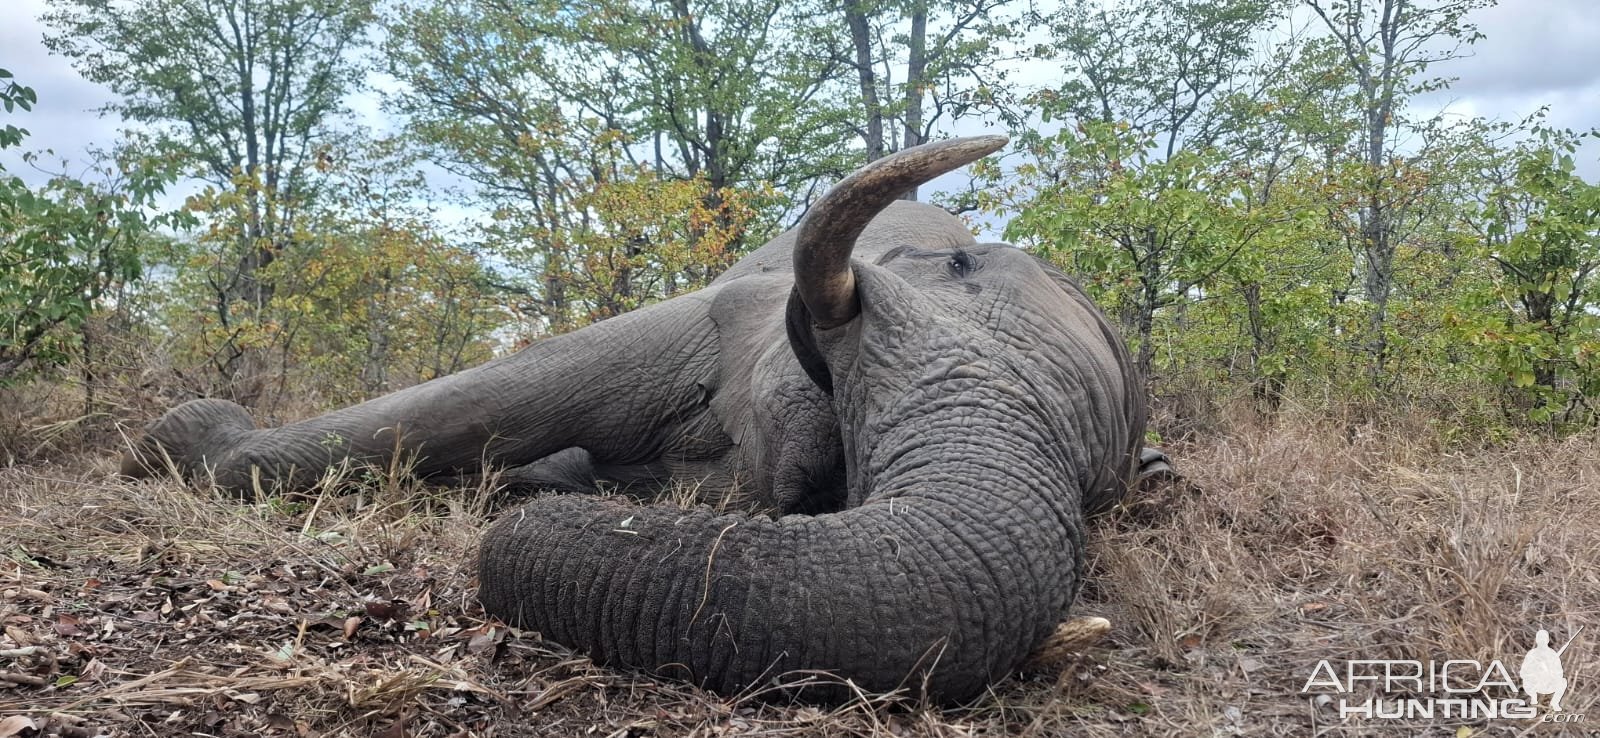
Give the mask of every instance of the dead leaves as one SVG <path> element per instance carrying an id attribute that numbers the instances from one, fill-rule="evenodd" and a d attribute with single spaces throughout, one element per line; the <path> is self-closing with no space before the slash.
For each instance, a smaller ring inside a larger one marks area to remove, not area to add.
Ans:
<path id="1" fill-rule="evenodd" d="M 61 713 L 53 713 L 37 719 L 24 715 L 12 715 L 0 720 L 0 738 L 33 738 L 37 736 L 59 736 L 63 738 L 94 738 L 104 734 L 100 731 L 86 725 L 86 719 L 80 716 Z"/>
<path id="2" fill-rule="evenodd" d="M 190 571 L 175 557 L 140 556 L 135 561 L 97 560 L 47 569 L 0 558 L 0 703 L 21 706 L 27 712 L 5 716 L 3 738 L 69 734 L 78 728 L 49 716 L 76 711 L 109 716 L 109 723 L 85 728 L 90 736 L 124 720 L 179 726 L 211 735 L 244 736 L 274 730 L 309 736 L 318 733 L 296 715 L 310 702 L 333 700 L 316 711 L 345 710 L 348 719 L 369 725 L 357 733 L 409 730 L 401 716 L 434 699 L 445 708 L 512 702 L 505 695 L 474 680 L 508 637 L 506 628 L 436 606 L 437 581 L 426 566 L 352 563 L 340 568 L 291 560 L 240 563 L 223 570 Z M 451 588 L 452 602 L 470 602 Z"/>
<path id="3" fill-rule="evenodd" d="M 21 715 L 13 715 L 0 721 L 0 738 L 12 738 L 21 734 L 25 731 L 37 731 L 37 725 L 32 719 Z"/>

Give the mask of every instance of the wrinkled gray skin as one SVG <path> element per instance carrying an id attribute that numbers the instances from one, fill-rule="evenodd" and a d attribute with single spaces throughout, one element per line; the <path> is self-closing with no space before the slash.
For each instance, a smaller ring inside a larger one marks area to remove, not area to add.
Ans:
<path id="1" fill-rule="evenodd" d="M 398 447 L 415 458 L 419 475 L 448 475 L 531 463 L 526 478 L 591 490 L 597 478 L 625 483 L 692 477 L 713 488 L 742 487 L 750 507 L 777 512 L 778 517 L 634 503 L 591 495 L 546 496 L 508 514 L 485 535 L 480 552 L 480 599 L 488 612 L 610 663 L 646 668 L 727 693 L 762 686 L 791 671 L 827 671 L 874 691 L 905 687 L 943 702 L 967 699 L 1017 666 L 1066 614 L 1082 578 L 1085 514 L 1114 502 L 1136 473 L 1146 414 L 1142 388 L 1117 334 L 1076 285 L 1052 267 L 1008 245 L 976 244 L 961 222 L 935 207 L 892 199 L 909 188 L 998 149 L 1005 139 L 990 137 L 933 143 L 879 161 L 843 182 L 815 206 L 802 225 L 752 253 L 707 288 L 538 343 L 515 355 L 310 420 L 274 429 L 255 429 L 244 409 L 216 399 L 185 403 L 154 424 L 124 470 L 139 475 L 161 450 L 190 475 L 207 473 L 232 490 L 303 487 L 345 456 L 385 465 Z"/>

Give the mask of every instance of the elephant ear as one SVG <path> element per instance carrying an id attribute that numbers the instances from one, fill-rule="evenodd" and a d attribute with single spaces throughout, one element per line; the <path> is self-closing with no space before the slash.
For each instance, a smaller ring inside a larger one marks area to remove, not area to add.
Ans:
<path id="1" fill-rule="evenodd" d="M 811 328 L 813 320 L 802 298 L 798 287 L 792 290 L 786 307 L 785 326 L 790 345 L 799 364 L 811 380 L 820 388 L 829 395 L 833 394 L 832 374 L 817 344 Z"/>
<path id="2" fill-rule="evenodd" d="M 1121 396 L 1122 405 L 1112 417 L 1126 418 L 1125 436 L 1117 442 L 1129 452 L 1118 460 L 1118 466 L 1101 472 L 1097 482 L 1086 490 L 1083 505 L 1086 513 L 1093 515 L 1105 512 L 1121 501 L 1147 477 L 1145 464 L 1148 458 L 1141 455 L 1148 418 L 1148 410 L 1142 395 L 1145 382 L 1116 327 L 1105 317 L 1085 291 L 1075 280 L 1054 265 L 1041 259 L 1039 263 L 1049 277 L 1081 307 L 1080 313 L 1092 320 L 1100 338 L 1098 344 L 1107 347 L 1111 354 L 1111 360 L 1103 365 L 1119 373 L 1122 386 L 1131 389 Z M 1166 459 L 1165 455 L 1156 450 L 1161 463 L 1148 469 L 1153 473 L 1159 473 Z"/>

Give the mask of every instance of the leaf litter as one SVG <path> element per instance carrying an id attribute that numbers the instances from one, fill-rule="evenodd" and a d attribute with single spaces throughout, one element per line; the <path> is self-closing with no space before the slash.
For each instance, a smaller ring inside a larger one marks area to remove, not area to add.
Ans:
<path id="1" fill-rule="evenodd" d="M 1112 620 L 1111 638 L 1051 672 L 1007 679 L 971 706 L 947 710 L 920 703 L 913 687 L 892 695 L 863 694 L 839 707 L 792 704 L 769 692 L 727 698 L 633 672 L 597 667 L 579 655 L 483 616 L 471 568 L 477 535 L 503 504 L 489 479 L 477 489 L 443 490 L 398 480 L 329 479 L 328 492 L 252 505 L 219 498 L 174 480 L 116 481 L 103 453 L 0 471 L 0 737 L 162 735 L 233 736 L 924 736 L 1457 735 L 1487 727 L 1439 722 L 1394 727 L 1340 723 L 1329 705 L 1297 693 L 1315 660 L 1424 652 L 1485 659 L 1519 647 L 1529 618 L 1600 628 L 1593 615 L 1600 591 L 1600 435 L 1464 454 L 1442 454 L 1403 432 L 1352 434 L 1320 422 L 1287 421 L 1273 427 L 1238 424 L 1209 439 L 1172 445 L 1191 481 L 1147 492 L 1093 526 L 1080 612 Z M 1572 694 L 1569 710 L 1600 712 L 1600 693 Z M 1424 566 L 1397 570 L 1383 561 L 1418 561 Z"/>

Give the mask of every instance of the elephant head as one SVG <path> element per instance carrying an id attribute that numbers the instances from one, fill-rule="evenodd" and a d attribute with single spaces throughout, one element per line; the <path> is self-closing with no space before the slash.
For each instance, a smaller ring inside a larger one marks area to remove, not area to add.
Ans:
<path id="1" fill-rule="evenodd" d="M 874 162 L 837 185 L 806 216 L 795 237 L 793 291 L 785 321 L 789 345 L 836 422 L 845 466 L 846 508 L 833 513 L 772 518 L 662 505 L 642 507 L 592 495 L 542 498 L 506 515 L 485 535 L 479 555 L 480 599 L 488 612 L 609 662 L 647 668 L 729 693 L 794 680 L 796 674 L 832 673 L 868 690 L 908 689 L 943 702 L 967 699 L 1016 667 L 1065 615 L 1082 579 L 1085 515 L 1119 495 L 1134 473 L 1146 418 L 1141 384 L 1118 335 L 1077 286 L 1050 264 L 1008 245 L 990 244 L 951 249 L 918 243 L 915 223 L 899 230 L 904 241 L 862 260 L 857 240 L 870 221 L 903 192 L 999 148 L 1005 139 L 985 136 L 917 147 Z M 809 412 L 798 394 L 792 412 Z"/>

